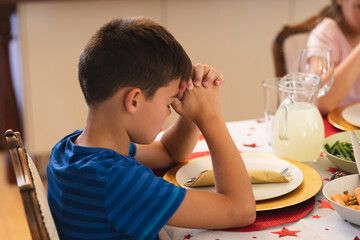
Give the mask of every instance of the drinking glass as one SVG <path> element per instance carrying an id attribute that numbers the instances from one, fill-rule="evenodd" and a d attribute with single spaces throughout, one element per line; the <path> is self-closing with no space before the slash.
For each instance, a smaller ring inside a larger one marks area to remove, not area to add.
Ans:
<path id="1" fill-rule="evenodd" d="M 318 93 L 318 97 L 322 97 L 328 92 L 332 85 L 334 78 L 334 69 L 335 67 L 333 53 L 331 48 L 321 47 L 306 47 L 302 49 L 302 50 L 299 62 L 299 72 L 308 73 L 314 74 L 319 76 L 321 81 Z"/>
<path id="2" fill-rule="evenodd" d="M 263 80 L 262 84 L 264 92 L 264 107 L 265 127 L 267 139 L 268 144 L 271 145 L 271 131 L 272 121 L 279 106 L 278 88 L 278 84 L 280 79 L 280 77 L 270 77 Z"/>

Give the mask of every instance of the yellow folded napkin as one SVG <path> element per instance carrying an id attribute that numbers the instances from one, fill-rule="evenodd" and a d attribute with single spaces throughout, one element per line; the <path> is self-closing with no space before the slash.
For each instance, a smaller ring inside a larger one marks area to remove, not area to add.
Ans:
<path id="1" fill-rule="evenodd" d="M 294 178 L 290 177 L 286 177 L 279 173 L 274 171 L 268 170 L 248 170 L 248 173 L 251 183 L 285 183 L 290 181 Z M 213 170 L 206 170 L 202 172 L 191 182 L 188 182 L 184 184 L 185 186 L 190 187 L 212 186 L 214 186 L 214 179 Z"/>

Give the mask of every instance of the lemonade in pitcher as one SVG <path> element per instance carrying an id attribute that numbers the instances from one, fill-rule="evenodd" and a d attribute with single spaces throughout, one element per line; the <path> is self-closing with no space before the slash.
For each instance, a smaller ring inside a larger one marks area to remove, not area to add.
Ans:
<path id="1" fill-rule="evenodd" d="M 292 73 L 283 77 L 279 82 L 278 89 L 281 103 L 276 113 L 272 124 L 271 143 L 273 150 L 276 155 L 296 160 L 302 162 L 314 161 L 320 156 L 323 140 L 324 142 L 324 126 L 322 118 L 316 104 L 317 100 L 317 93 L 319 88 L 320 80 L 319 76 L 313 74 L 301 73 Z"/>
<path id="2" fill-rule="evenodd" d="M 274 118 L 272 130 L 272 146 L 275 154 L 281 156 L 296 160 L 301 162 L 305 162 L 315 160 L 319 157 L 324 139 L 324 127 L 321 115 L 317 108 L 309 103 L 301 102 L 295 102 L 287 109 L 288 119 L 287 134 L 286 139 L 282 139 L 280 134 L 278 133 L 286 130 L 279 128 L 284 128 L 284 120 L 285 108 L 279 108 Z"/>

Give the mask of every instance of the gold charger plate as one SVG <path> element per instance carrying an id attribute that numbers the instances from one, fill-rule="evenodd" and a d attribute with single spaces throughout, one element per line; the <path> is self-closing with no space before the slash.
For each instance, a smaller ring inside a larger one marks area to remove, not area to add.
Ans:
<path id="1" fill-rule="evenodd" d="M 328 113 L 327 118 L 330 124 L 339 129 L 344 131 L 359 130 L 360 128 L 357 127 L 351 124 L 345 120 L 342 116 L 342 111 L 346 108 L 352 105 L 357 104 L 357 101 L 356 103 L 352 103 L 336 108 L 330 112 Z"/>
<path id="2" fill-rule="evenodd" d="M 323 181 L 321 177 L 317 171 L 310 167 L 300 162 L 282 157 L 278 157 L 293 164 L 301 170 L 304 176 L 303 181 L 295 190 L 282 196 L 266 200 L 256 201 L 256 210 L 259 211 L 272 210 L 286 207 L 298 204 L 307 200 L 314 196 L 318 193 L 322 186 Z M 167 172 L 163 177 L 166 180 L 178 186 L 180 186 L 176 180 L 176 174 L 179 169 L 183 166 L 187 164 L 192 161 L 195 161 L 199 158 L 195 158 L 187 162 L 180 164 L 174 167 Z M 266 154 L 259 154 L 257 155 L 268 155 Z M 241 153 L 244 154 L 250 154 L 248 153 Z M 256 153 L 250 153 L 253 154 L 258 154 Z"/>

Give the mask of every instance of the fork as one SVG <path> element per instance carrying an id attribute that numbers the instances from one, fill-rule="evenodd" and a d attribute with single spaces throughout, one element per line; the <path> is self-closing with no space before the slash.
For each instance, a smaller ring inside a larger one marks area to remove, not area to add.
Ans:
<path id="1" fill-rule="evenodd" d="M 280 174 L 282 174 L 284 176 L 289 176 L 287 177 L 291 176 L 291 173 L 287 171 L 290 169 L 287 167 L 285 169 L 280 172 Z"/>

